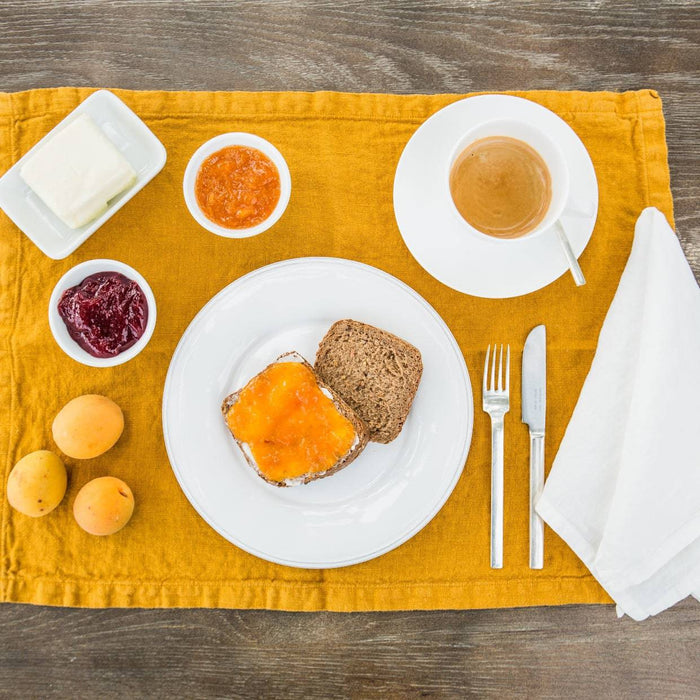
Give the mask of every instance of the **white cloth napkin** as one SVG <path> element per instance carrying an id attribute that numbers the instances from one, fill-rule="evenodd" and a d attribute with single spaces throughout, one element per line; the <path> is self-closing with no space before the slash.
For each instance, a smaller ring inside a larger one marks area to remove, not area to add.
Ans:
<path id="1" fill-rule="evenodd" d="M 618 612 L 639 620 L 658 613 L 691 594 L 700 600 L 700 291 L 676 237 L 660 210 L 646 208 L 637 221 L 632 251 L 600 334 L 595 357 L 536 509 L 544 520 L 565 540 L 618 605 Z"/>

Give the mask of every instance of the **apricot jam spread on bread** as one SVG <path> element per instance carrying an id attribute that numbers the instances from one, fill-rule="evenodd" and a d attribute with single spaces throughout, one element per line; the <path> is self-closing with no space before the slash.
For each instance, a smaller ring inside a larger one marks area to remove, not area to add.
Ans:
<path id="1" fill-rule="evenodd" d="M 269 366 L 247 383 L 226 415 L 227 426 L 238 441 L 247 445 L 262 476 L 274 483 L 328 470 L 350 451 L 357 438 L 357 433 L 351 421 L 340 413 L 333 401 L 323 393 L 312 370 L 302 362 L 278 362 Z"/>

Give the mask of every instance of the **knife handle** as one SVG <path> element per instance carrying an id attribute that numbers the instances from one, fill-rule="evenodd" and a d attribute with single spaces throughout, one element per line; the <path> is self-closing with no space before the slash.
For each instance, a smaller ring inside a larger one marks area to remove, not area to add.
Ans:
<path id="1" fill-rule="evenodd" d="M 544 435 L 530 432 L 530 549 L 529 553 L 531 569 L 542 569 L 544 556 L 544 523 L 535 510 L 536 504 L 542 492 L 544 484 Z"/>

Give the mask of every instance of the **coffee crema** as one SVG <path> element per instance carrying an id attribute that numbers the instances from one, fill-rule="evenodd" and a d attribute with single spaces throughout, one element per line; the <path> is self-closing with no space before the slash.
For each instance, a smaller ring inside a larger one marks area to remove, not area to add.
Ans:
<path id="1" fill-rule="evenodd" d="M 451 195 L 457 209 L 466 222 L 482 233 L 499 238 L 515 238 L 533 231 L 545 217 L 552 198 L 550 172 L 542 157 L 525 142 L 511 137 L 501 136 L 491 136 L 475 141 L 462 151 L 455 160 L 450 172 L 449 183 Z"/>

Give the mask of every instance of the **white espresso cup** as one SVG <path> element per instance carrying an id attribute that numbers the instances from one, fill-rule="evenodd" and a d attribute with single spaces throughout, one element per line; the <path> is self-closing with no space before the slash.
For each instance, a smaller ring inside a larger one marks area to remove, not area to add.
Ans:
<path id="1" fill-rule="evenodd" d="M 570 176 L 567 163 L 559 147 L 544 131 L 527 122 L 505 118 L 485 122 L 474 127 L 465 133 L 455 145 L 445 169 L 444 185 L 447 190 L 448 200 L 452 210 L 465 232 L 501 245 L 514 244 L 525 239 L 540 235 L 549 229 L 554 228 L 577 285 L 586 283 L 560 220 L 569 200 L 570 190 Z M 450 190 L 450 174 L 457 158 L 472 144 L 482 139 L 496 136 L 509 137 L 524 142 L 540 155 L 549 171 L 551 180 L 551 195 L 549 205 L 543 218 L 535 228 L 528 232 L 514 238 L 500 238 L 480 231 L 467 222 L 457 209 Z"/>
<path id="2" fill-rule="evenodd" d="M 510 119 L 499 119 L 483 123 L 466 132 L 456 145 L 451 154 L 445 176 L 445 186 L 449 189 L 449 177 L 456 160 L 470 145 L 482 139 L 497 136 L 508 137 L 524 142 L 540 155 L 549 170 L 551 181 L 551 195 L 549 205 L 544 217 L 534 229 L 520 236 L 509 238 L 501 238 L 484 233 L 470 225 L 458 211 L 450 192 L 449 199 L 453 212 L 466 229 L 479 236 L 500 243 L 508 243 L 538 235 L 551 227 L 560 217 L 568 200 L 570 179 L 567 164 L 559 148 L 544 132 L 528 123 Z"/>

